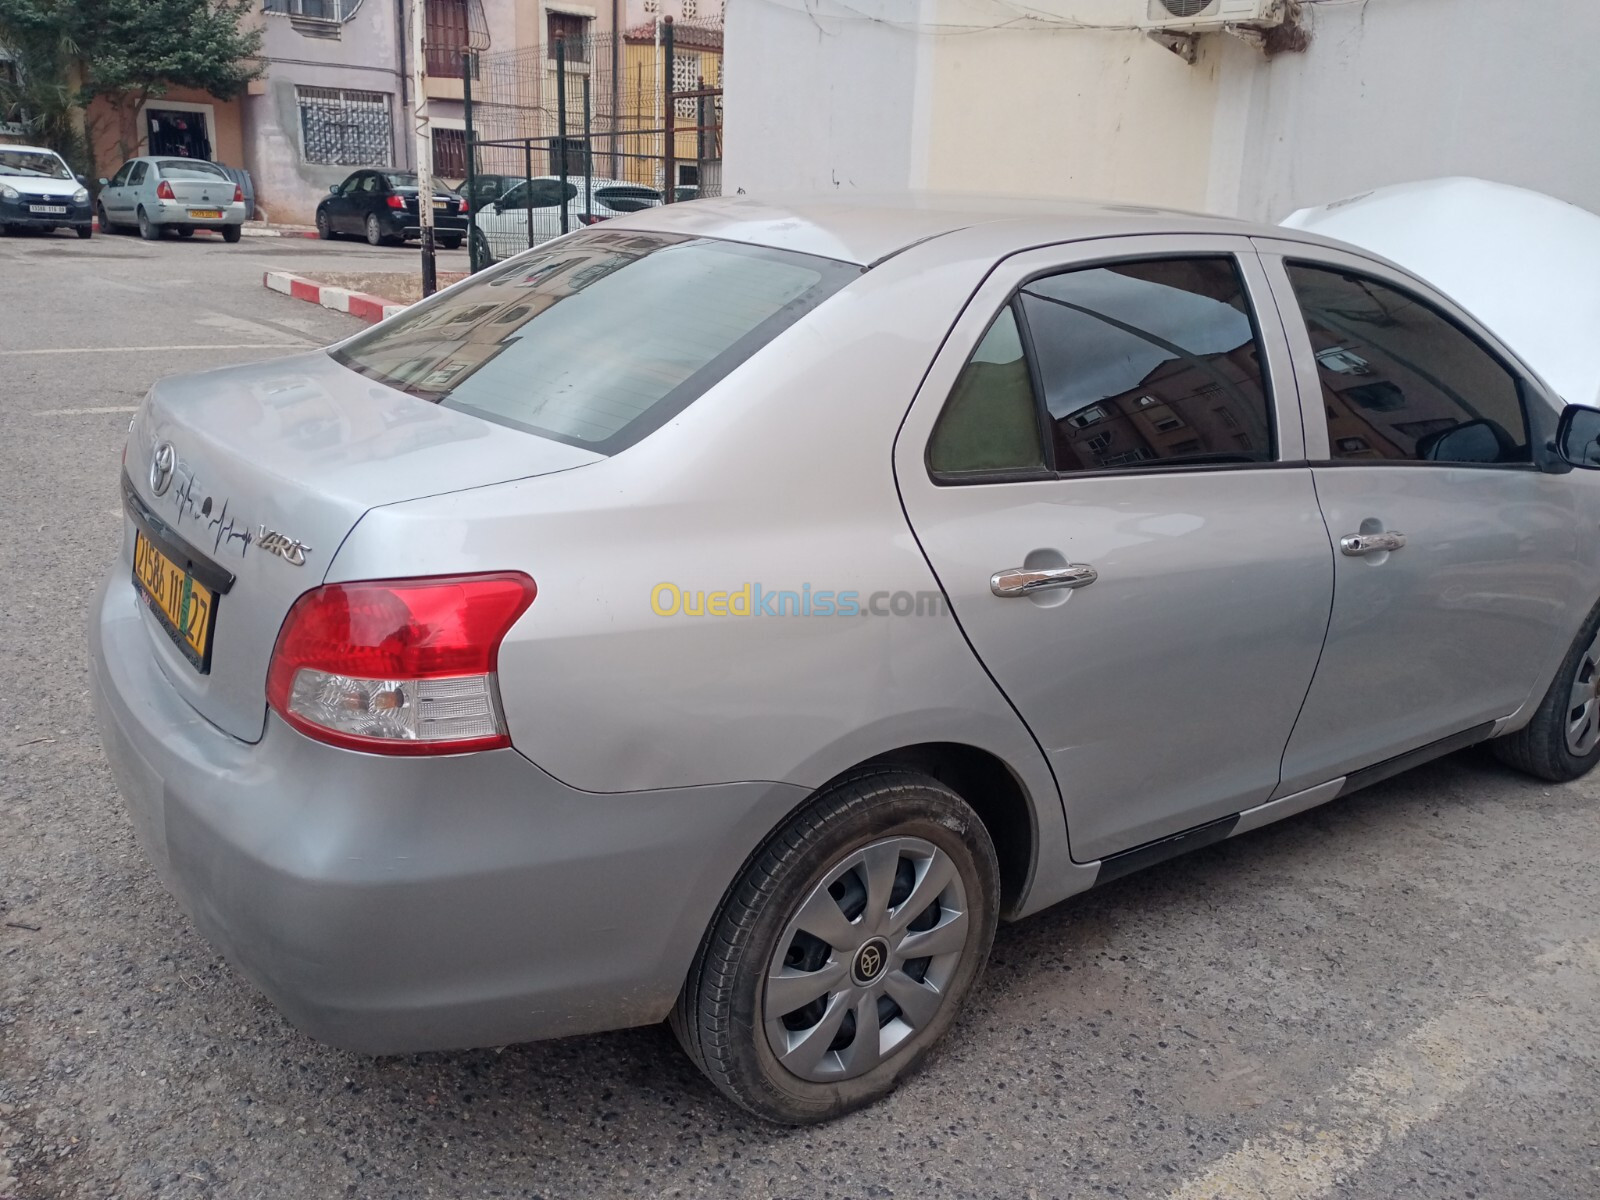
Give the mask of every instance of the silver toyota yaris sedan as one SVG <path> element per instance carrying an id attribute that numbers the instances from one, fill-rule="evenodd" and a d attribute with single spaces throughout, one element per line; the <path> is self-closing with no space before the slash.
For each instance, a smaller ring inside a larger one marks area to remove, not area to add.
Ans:
<path id="1" fill-rule="evenodd" d="M 1388 262 L 1311 235 L 1129 207 L 1023 210 L 727 199 L 650 210 L 537 247 L 326 351 L 162 381 L 138 410 L 125 455 L 126 535 L 92 620 L 95 691 L 106 751 L 148 853 L 207 937 L 312 1036 L 373 1053 L 493 1045 L 662 1021 L 723 1093 L 762 1116 L 795 1123 L 831 1117 L 888 1093 L 948 1030 L 981 971 L 996 925 L 1171 856 L 1284 818 L 1445 752 L 1487 740 L 1512 764 L 1552 781 L 1579 777 L 1599 759 L 1600 410 L 1563 406 L 1533 369 L 1454 303 Z"/>

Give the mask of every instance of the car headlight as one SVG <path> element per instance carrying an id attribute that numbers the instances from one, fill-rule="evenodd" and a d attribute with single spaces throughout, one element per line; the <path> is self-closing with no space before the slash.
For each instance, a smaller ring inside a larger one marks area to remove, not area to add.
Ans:
<path id="1" fill-rule="evenodd" d="M 71 198 L 74 203 L 82 203 L 87 202 L 89 198 L 89 194 L 87 189 L 81 187 L 73 193 Z"/>
<path id="2" fill-rule="evenodd" d="M 19 198 L 19 193 L 13 188 L 7 185 L 0 184 L 0 198 L 14 200 Z"/>

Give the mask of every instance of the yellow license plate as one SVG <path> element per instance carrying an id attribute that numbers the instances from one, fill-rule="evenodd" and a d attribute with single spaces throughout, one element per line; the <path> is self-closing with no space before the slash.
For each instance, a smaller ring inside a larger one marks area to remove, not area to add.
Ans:
<path id="1" fill-rule="evenodd" d="M 216 209 L 191 209 L 190 216 L 197 219 L 219 219 L 222 215 L 221 211 Z"/>
<path id="2" fill-rule="evenodd" d="M 153 611 L 174 641 L 197 668 L 205 671 L 215 608 L 214 593 L 161 552 L 142 532 L 137 532 L 134 556 L 134 579 Z"/>

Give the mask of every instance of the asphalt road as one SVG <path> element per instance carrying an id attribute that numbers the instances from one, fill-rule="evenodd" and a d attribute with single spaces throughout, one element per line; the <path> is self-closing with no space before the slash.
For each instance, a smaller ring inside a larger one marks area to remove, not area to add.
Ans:
<path id="1" fill-rule="evenodd" d="M 131 408 L 159 375 L 280 354 L 354 330 L 353 320 L 263 290 L 263 269 L 365 270 L 381 257 L 408 266 L 415 252 L 288 241 L 162 243 L 57 237 L 0 240 L 0 984 L 0 1197 L 45 1200 L 163 1197 L 1080 1197 L 1289 1200 L 1323 1197 L 1588 1197 L 1600 1195 L 1600 778 L 1558 788 L 1516 777 L 1481 752 L 1455 756 L 1316 812 L 1159 867 L 1001 931 L 990 970 L 965 1020 L 921 1077 L 881 1106 L 817 1130 L 775 1130 L 733 1111 L 692 1071 L 662 1027 L 492 1051 L 372 1060 L 322 1048 L 294 1030 L 202 942 L 142 859 L 101 758 L 85 684 L 85 606 L 118 541 L 117 463 Z"/>

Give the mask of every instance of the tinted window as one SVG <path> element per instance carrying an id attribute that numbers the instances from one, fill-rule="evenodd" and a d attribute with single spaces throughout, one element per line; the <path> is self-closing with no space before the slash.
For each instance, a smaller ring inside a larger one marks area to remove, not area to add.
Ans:
<path id="1" fill-rule="evenodd" d="M 128 183 L 129 186 L 138 186 L 143 184 L 147 175 L 148 165 L 145 161 L 139 161 L 134 164 L 132 173 L 129 178 Z"/>
<path id="2" fill-rule="evenodd" d="M 514 208 L 521 209 L 559 207 L 564 198 L 569 201 L 578 195 L 578 188 L 569 182 L 564 188 L 559 179 L 536 179 L 519 184 L 498 201 L 501 209 Z"/>
<path id="3" fill-rule="evenodd" d="M 1316 354 L 1332 458 L 1343 460 L 1387 460 L 1480 463 L 1525 463 L 1532 459 L 1517 379 L 1481 344 L 1425 301 L 1370 278 L 1332 269 L 1292 263 L 1286 267 Z"/>
<path id="4" fill-rule="evenodd" d="M 1036 401 L 1013 310 L 1008 306 L 995 320 L 956 381 L 929 442 L 928 466 L 936 475 L 955 476 L 1012 471 L 1039 472 L 1045 465 Z"/>
<path id="5" fill-rule="evenodd" d="M 636 185 L 598 187 L 594 194 L 596 198 L 614 211 L 629 213 L 660 205 L 662 196 L 653 189 Z"/>
<path id="6" fill-rule="evenodd" d="M 198 160 L 167 159 L 158 161 L 157 165 L 163 177 L 172 180 L 201 180 L 226 179 L 227 177 L 221 169 L 208 162 Z"/>
<path id="7" fill-rule="evenodd" d="M 1253 463 L 1272 460 L 1275 452 L 1272 417 L 1252 318 L 1241 275 L 1229 256 L 1116 264 L 1075 271 L 1035 281 L 1023 289 L 1022 300 L 1045 397 L 1058 472 L 1137 468 L 1145 464 Z"/>
<path id="8" fill-rule="evenodd" d="M 675 235 L 591 231 L 579 234 L 480 273 L 468 284 L 415 306 L 332 352 L 338 362 L 420 397 L 500 423 L 608 454 L 624 448 L 657 427 L 807 311 L 860 273 L 854 265 L 766 248 Z"/>
<path id="9" fill-rule="evenodd" d="M 109 182 L 108 186 L 117 187 L 124 186 L 132 172 L 133 165 L 131 162 L 123 164 Z"/>

